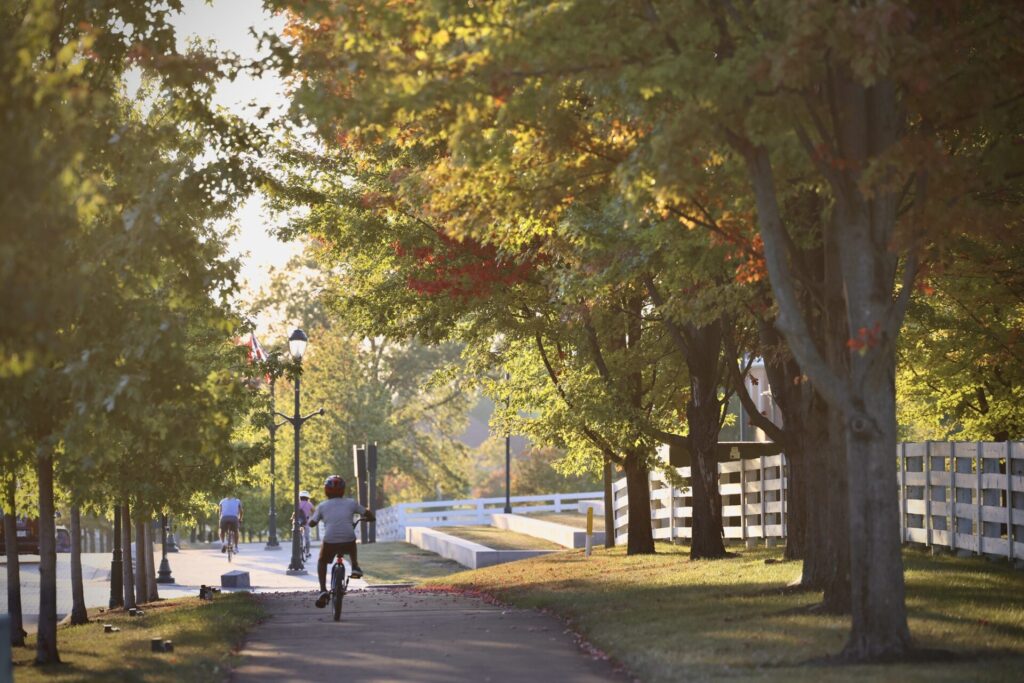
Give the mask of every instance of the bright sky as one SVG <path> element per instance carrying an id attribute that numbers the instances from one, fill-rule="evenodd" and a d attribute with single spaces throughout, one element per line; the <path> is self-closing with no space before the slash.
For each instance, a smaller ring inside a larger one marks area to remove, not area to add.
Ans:
<path id="1" fill-rule="evenodd" d="M 259 56 L 257 39 L 249 32 L 279 31 L 283 25 L 283 20 L 264 11 L 261 0 L 215 0 L 212 4 L 205 0 L 184 0 L 184 13 L 174 20 L 181 49 L 190 40 L 196 37 L 203 41 L 214 40 L 219 50 L 230 50 L 247 59 Z M 254 197 L 238 210 L 235 219 L 241 230 L 232 245 L 233 253 L 243 258 L 242 277 L 254 292 L 267 282 L 270 267 L 281 268 L 301 247 L 296 243 L 282 243 L 269 233 L 273 226 L 271 217 L 264 212 L 261 198 Z M 248 103 L 271 107 L 276 112 L 283 112 L 287 106 L 283 83 L 271 73 L 256 79 L 242 75 L 233 82 L 225 82 L 218 88 L 217 103 L 243 115 L 249 111 Z"/>

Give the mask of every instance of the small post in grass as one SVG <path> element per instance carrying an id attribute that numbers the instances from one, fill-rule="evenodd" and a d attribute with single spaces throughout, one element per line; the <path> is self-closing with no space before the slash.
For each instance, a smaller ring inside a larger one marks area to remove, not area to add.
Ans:
<path id="1" fill-rule="evenodd" d="M 587 524 L 585 544 L 585 556 L 590 558 L 592 550 L 593 520 L 594 514 L 594 510 L 592 506 L 588 506 L 587 511 Z"/>

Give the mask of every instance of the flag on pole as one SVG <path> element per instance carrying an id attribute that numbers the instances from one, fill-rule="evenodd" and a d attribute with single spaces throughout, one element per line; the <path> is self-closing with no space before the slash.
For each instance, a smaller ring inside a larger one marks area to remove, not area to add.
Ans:
<path id="1" fill-rule="evenodd" d="M 266 361 L 268 357 L 267 355 L 255 336 L 254 332 L 250 332 L 250 339 L 247 345 L 249 349 L 248 355 L 248 359 L 250 363 Z"/>

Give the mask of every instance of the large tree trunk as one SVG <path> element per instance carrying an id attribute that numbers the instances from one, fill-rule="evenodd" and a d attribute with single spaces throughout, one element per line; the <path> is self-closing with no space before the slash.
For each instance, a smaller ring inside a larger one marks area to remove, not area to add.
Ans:
<path id="1" fill-rule="evenodd" d="M 24 646 L 26 634 L 23 627 L 23 619 L 21 599 L 20 572 L 20 565 L 17 546 L 16 492 L 17 480 L 12 476 L 8 481 L 6 488 L 6 511 L 4 515 L 4 534 L 5 538 L 8 611 L 11 621 L 11 646 Z"/>
<path id="2" fill-rule="evenodd" d="M 146 563 L 147 565 L 145 535 L 145 524 L 142 520 L 140 512 L 137 506 L 136 512 L 137 518 L 135 521 L 135 588 L 136 600 L 140 603 L 147 602 L 148 592 L 146 583 L 147 579 Z"/>
<path id="3" fill-rule="evenodd" d="M 126 610 L 137 607 L 135 588 L 135 583 L 131 550 L 132 527 L 129 504 L 126 497 L 121 507 L 122 557 L 122 585 L 124 594 L 123 607 Z"/>
<path id="4" fill-rule="evenodd" d="M 711 559 L 726 557 L 723 536 L 722 504 L 716 453 L 721 423 L 721 404 L 718 394 L 721 382 L 719 367 L 723 339 L 721 321 L 716 321 L 704 327 L 686 326 L 688 342 L 686 360 L 690 377 L 690 395 L 686 408 L 691 456 L 692 526 L 691 559 Z"/>
<path id="5" fill-rule="evenodd" d="M 84 595 L 83 573 L 81 556 L 82 548 L 82 537 L 80 509 L 78 505 L 71 505 L 71 535 L 72 539 L 71 554 L 71 575 L 72 601 L 71 624 L 76 625 L 85 624 L 89 622 Z"/>
<path id="6" fill-rule="evenodd" d="M 146 542 L 145 546 L 147 558 L 146 566 L 147 584 L 147 596 L 148 602 L 153 602 L 160 599 L 156 577 L 154 535 L 152 521 L 145 522 L 145 531 Z"/>
<path id="7" fill-rule="evenodd" d="M 628 526 L 627 555 L 648 554 L 655 553 L 652 524 L 648 463 L 643 453 L 635 452 L 627 454 L 624 463 L 627 485 L 628 507 Z"/>
<path id="8" fill-rule="evenodd" d="M 49 446 L 41 446 L 37 458 L 37 473 L 39 492 L 39 509 L 40 597 L 36 655 L 35 662 L 40 665 L 60 662 L 57 644 L 57 606 L 56 561 L 53 452 Z"/>
<path id="9" fill-rule="evenodd" d="M 851 589 L 852 631 L 844 655 L 853 660 L 874 660 L 902 656 L 909 647 L 910 639 L 906 617 L 904 578 L 898 520 L 898 502 L 894 485 L 886 486 L 883 482 L 896 482 L 896 440 L 894 363 L 888 367 L 877 367 L 869 375 L 863 403 L 867 424 L 859 424 L 856 417 L 847 424 L 846 436 L 850 507 Z"/>

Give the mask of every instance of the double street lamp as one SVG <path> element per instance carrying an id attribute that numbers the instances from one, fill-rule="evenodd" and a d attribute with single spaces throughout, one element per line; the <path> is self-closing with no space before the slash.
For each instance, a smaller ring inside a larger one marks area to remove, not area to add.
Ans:
<path id="1" fill-rule="evenodd" d="M 292 535 L 292 555 L 287 574 L 305 574 L 300 535 L 301 529 L 299 500 L 300 482 L 300 465 L 299 461 L 300 443 L 300 431 L 303 424 L 316 415 L 322 415 L 326 412 L 322 408 L 303 417 L 300 412 L 301 363 L 308 343 L 308 338 L 305 332 L 300 329 L 294 329 L 289 338 L 289 352 L 296 364 L 294 384 L 294 411 L 292 416 L 277 413 L 294 428 L 294 525 Z"/>

